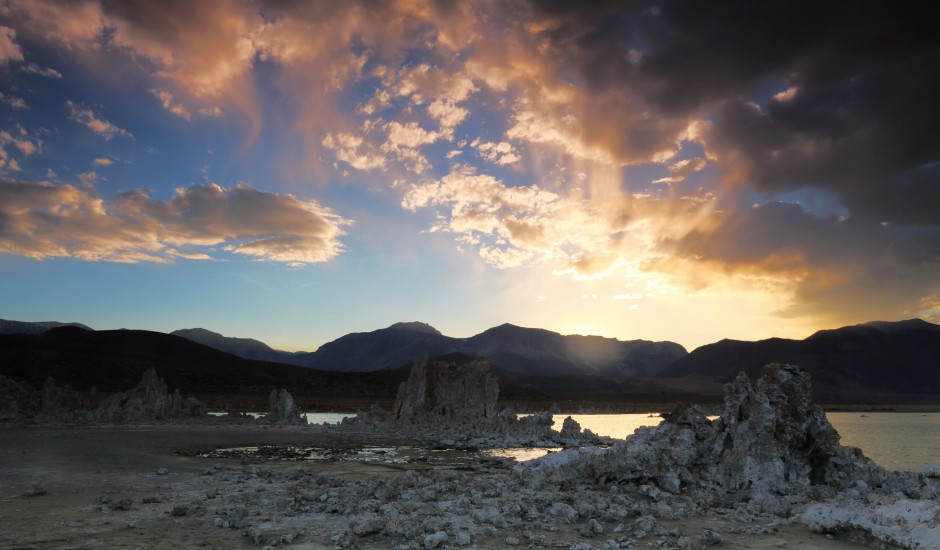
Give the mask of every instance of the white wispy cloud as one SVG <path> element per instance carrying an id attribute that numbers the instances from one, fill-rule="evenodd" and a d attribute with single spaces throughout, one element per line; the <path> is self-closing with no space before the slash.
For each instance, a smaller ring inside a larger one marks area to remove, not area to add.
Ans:
<path id="1" fill-rule="evenodd" d="M 0 102 L 8 105 L 15 110 L 23 110 L 28 108 L 26 101 L 19 97 L 6 94 L 0 91 Z"/>
<path id="2" fill-rule="evenodd" d="M 52 68 L 46 67 L 42 67 L 32 62 L 30 62 L 22 67 L 23 71 L 30 74 L 35 74 L 46 78 L 55 79 L 60 79 L 64 76 L 60 72 Z"/>
<path id="3" fill-rule="evenodd" d="M 102 136 L 109 141 L 116 136 L 128 138 L 133 138 L 132 134 L 124 129 L 120 128 L 108 121 L 98 117 L 92 110 L 76 104 L 69 100 L 66 102 L 66 106 L 69 111 L 69 118 L 74 121 L 87 127 L 95 133 Z"/>

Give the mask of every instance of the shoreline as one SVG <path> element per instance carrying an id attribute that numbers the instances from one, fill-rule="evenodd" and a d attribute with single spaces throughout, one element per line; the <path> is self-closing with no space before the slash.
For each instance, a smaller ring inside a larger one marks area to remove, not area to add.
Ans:
<path id="1" fill-rule="evenodd" d="M 705 532 L 719 533 L 723 548 L 735 550 L 814 546 L 834 550 L 859 550 L 868 547 L 849 540 L 833 539 L 772 517 L 739 519 L 732 510 L 709 510 L 687 517 L 670 517 L 670 513 L 627 514 L 620 519 L 584 512 L 593 518 L 557 516 L 550 510 L 576 510 L 578 501 L 601 503 L 587 492 L 571 501 L 572 495 L 550 491 L 532 493 L 532 503 L 542 502 L 545 509 L 530 520 L 514 511 L 512 493 L 488 493 L 495 484 L 511 482 L 512 470 L 496 463 L 458 472 L 425 464 L 391 465 L 372 462 L 317 462 L 261 461 L 250 463 L 236 459 L 202 459 L 180 451 L 254 443 L 288 444 L 304 443 L 338 447 L 395 441 L 368 431 L 347 432 L 316 427 L 178 424 L 157 423 L 134 425 L 12 428 L 0 430 L 0 518 L 6 529 L 0 534 L 0 547 L 67 548 L 151 547 L 254 548 L 273 543 L 285 548 L 426 548 L 438 530 L 426 534 L 424 528 L 402 526 L 404 536 L 389 539 L 369 523 L 370 513 L 331 513 L 358 502 L 357 491 L 381 493 L 384 487 L 397 487 L 406 493 L 389 493 L 380 501 L 406 506 L 410 492 L 422 502 L 444 504 L 449 490 L 473 495 L 480 488 L 479 502 L 472 496 L 464 513 L 477 518 L 481 530 L 472 537 L 473 548 L 493 549 L 511 546 L 606 548 L 607 541 L 620 539 L 676 547 L 684 537 L 695 543 Z M 448 548 L 463 547 L 456 538 L 470 531 L 454 528 Z M 26 496 L 36 486 L 44 493 Z M 340 508 L 329 508 L 335 497 Z M 340 487 L 352 494 L 345 499 Z"/>

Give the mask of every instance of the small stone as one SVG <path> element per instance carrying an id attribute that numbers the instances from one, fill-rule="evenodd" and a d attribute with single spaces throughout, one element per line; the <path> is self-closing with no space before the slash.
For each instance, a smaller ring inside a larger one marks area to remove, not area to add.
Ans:
<path id="1" fill-rule="evenodd" d="M 448 536 L 445 531 L 437 531 L 436 533 L 429 535 L 425 536 L 423 540 L 424 549 L 428 550 L 436 548 L 443 542 L 447 540 Z"/>
<path id="2" fill-rule="evenodd" d="M 260 545 L 263 540 L 263 531 L 256 526 L 252 526 L 247 531 L 246 533 L 251 539 L 254 545 Z M 339 540 L 340 536 L 339 534 L 334 536 L 336 542 Z"/>
<path id="3" fill-rule="evenodd" d="M 521 543 L 520 539 L 514 536 L 507 536 L 505 540 L 505 544 L 509 546 L 516 546 L 520 544 L 522 544 Z"/>
<path id="4" fill-rule="evenodd" d="M 122 499 L 110 505 L 110 509 L 116 511 L 125 511 L 130 510 L 133 503 L 133 499 Z"/>
<path id="5" fill-rule="evenodd" d="M 719 544 L 723 541 L 721 534 L 717 531 L 710 529 L 704 529 L 699 536 L 702 545 L 714 545 Z"/>
<path id="6" fill-rule="evenodd" d="M 49 493 L 37 483 L 31 483 L 30 489 L 22 494 L 22 496 L 27 497 L 31 497 L 45 495 Z"/>
<path id="7" fill-rule="evenodd" d="M 99 503 L 104 504 L 108 504 L 111 500 L 111 495 L 106 493 L 102 494 L 99 498 Z"/>
<path id="8" fill-rule="evenodd" d="M 602 525 L 595 519 L 591 519 L 588 524 L 589 528 L 592 530 L 594 534 L 599 535 L 604 534 L 604 529 Z"/>
<path id="9" fill-rule="evenodd" d="M 157 475 L 164 476 L 162 475 L 166 475 L 169 473 L 167 468 L 163 467 L 161 467 L 156 471 Z"/>

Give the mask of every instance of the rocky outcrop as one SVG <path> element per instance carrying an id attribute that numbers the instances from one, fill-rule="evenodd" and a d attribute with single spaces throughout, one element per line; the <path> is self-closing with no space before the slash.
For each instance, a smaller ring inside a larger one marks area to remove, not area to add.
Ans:
<path id="1" fill-rule="evenodd" d="M 497 413 L 498 383 L 489 371 L 489 364 L 485 361 L 458 364 L 450 362 L 429 362 L 426 358 L 414 363 L 407 381 L 401 383 L 392 411 L 387 413 L 375 406 L 369 411 L 343 421 L 342 425 L 351 428 L 366 426 L 392 431 L 401 437 L 426 441 L 434 441 L 443 446 L 465 448 L 519 447 L 526 446 L 551 447 L 604 443 L 608 441 L 587 430 L 582 430 L 570 417 L 564 428 L 564 435 L 553 429 L 553 414 L 548 411 L 520 417 L 516 412 L 507 409 Z"/>
<path id="2" fill-rule="evenodd" d="M 305 419 L 296 405 L 291 394 L 285 389 L 275 390 L 273 388 L 269 395 L 269 401 L 270 411 L 264 418 L 272 423 L 283 424 L 294 424 L 298 425 L 307 423 Z"/>
<path id="3" fill-rule="evenodd" d="M 131 422 L 178 419 L 202 416 L 206 414 L 205 407 L 197 400 L 191 397 L 183 398 L 178 389 L 169 395 L 165 382 L 158 377 L 155 369 L 148 369 L 143 375 L 141 382 L 131 391 L 114 394 L 105 399 L 90 415 L 92 420 L 98 422 Z"/>
<path id="4" fill-rule="evenodd" d="M 426 357 L 414 364 L 407 381 L 401 383 L 393 409 L 395 420 L 399 422 L 413 422 L 431 418 L 438 420 L 473 419 L 494 418 L 497 413 L 496 405 L 499 392 L 498 382 L 490 375 L 488 365 L 484 360 L 462 365 L 451 363 L 436 362 L 429 365 Z"/>
<path id="5" fill-rule="evenodd" d="M 788 515 L 795 505 L 828 497 L 859 485 L 899 491 L 915 498 L 937 494 L 937 489 L 922 476 L 901 472 L 887 472 L 862 455 L 858 449 L 840 446 L 838 435 L 819 407 L 811 402 L 810 376 L 793 365 L 770 364 L 764 367 L 762 377 L 754 384 L 743 374 L 727 385 L 724 408 L 719 420 L 711 421 L 695 407 L 685 406 L 665 416 L 665 421 L 656 427 L 641 428 L 634 436 L 608 449 L 574 449 L 555 454 L 533 464 L 533 479 L 565 484 L 626 484 L 647 485 L 670 494 L 691 496 L 695 501 L 712 505 L 731 507 L 741 504 L 754 511 Z"/>

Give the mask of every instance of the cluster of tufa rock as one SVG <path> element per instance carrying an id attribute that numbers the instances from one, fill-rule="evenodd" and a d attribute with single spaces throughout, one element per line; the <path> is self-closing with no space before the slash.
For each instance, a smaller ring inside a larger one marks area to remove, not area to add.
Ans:
<path id="1" fill-rule="evenodd" d="M 403 438 L 437 442 L 442 445 L 461 447 L 507 447 L 530 446 L 551 447 L 602 443 L 606 441 L 588 430 L 581 430 L 577 423 L 568 417 L 562 433 L 553 429 L 553 416 L 549 411 L 521 417 L 511 410 L 496 411 L 500 386 L 489 370 L 489 364 L 485 359 L 465 364 L 440 361 L 430 362 L 425 358 L 414 363 L 407 380 L 401 383 L 391 413 L 374 406 L 367 412 L 361 412 L 354 418 L 343 420 L 345 427 L 378 426 Z"/>
<path id="2" fill-rule="evenodd" d="M 597 485 L 626 484 L 647 485 L 662 495 L 683 495 L 711 507 L 732 507 L 743 504 L 751 511 L 786 516 L 799 504 L 830 497 L 839 492 L 861 486 L 900 491 L 912 497 L 936 496 L 937 490 L 924 476 L 906 472 L 886 472 L 855 448 L 840 446 L 838 433 L 811 399 L 810 376 L 793 365 L 771 364 L 764 367 L 762 376 L 754 385 L 742 372 L 726 389 L 723 412 L 718 419 L 711 421 L 695 407 L 685 406 L 667 415 L 659 426 L 639 429 L 634 435 L 608 449 L 573 449 L 550 455 L 525 467 L 533 470 L 535 482 L 569 485 Z"/>
<path id="3" fill-rule="evenodd" d="M 133 389 L 128 392 L 121 392 L 114 394 L 103 400 L 91 415 L 91 420 L 98 422 L 134 422 L 156 420 L 180 419 L 203 416 L 206 414 L 205 407 L 197 399 L 190 397 L 183 398 L 177 388 L 171 395 L 164 381 L 159 378 L 155 370 L 151 368 L 144 372 L 141 382 Z"/>
<path id="4" fill-rule="evenodd" d="M 498 383 L 489 372 L 489 364 L 485 361 L 478 361 L 463 365 L 453 363 L 435 362 L 429 366 L 427 356 L 413 364 L 408 380 L 400 384 L 393 409 L 394 419 L 399 422 L 415 422 L 427 419 L 440 420 L 492 418 L 497 414 L 496 404 L 499 393 Z"/>
<path id="5" fill-rule="evenodd" d="M 141 382 L 133 389 L 127 392 L 119 392 L 105 398 L 98 405 L 94 405 L 96 393 L 94 389 L 87 393 L 77 392 L 69 386 L 59 387 L 51 377 L 46 380 L 42 390 L 37 392 L 25 385 L 0 376 L 0 400 L 3 404 L 0 410 L 0 420 L 22 420 L 62 422 L 102 422 L 113 423 L 181 419 L 205 416 L 205 407 L 195 398 L 181 396 L 179 390 L 169 393 L 166 385 L 153 368 L 144 372 Z"/>

